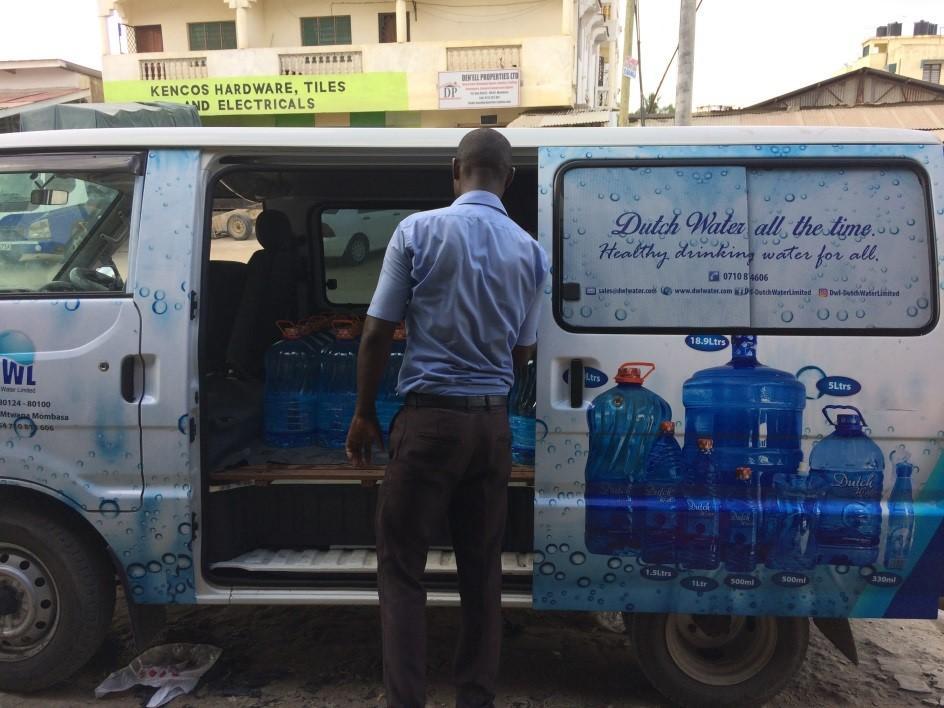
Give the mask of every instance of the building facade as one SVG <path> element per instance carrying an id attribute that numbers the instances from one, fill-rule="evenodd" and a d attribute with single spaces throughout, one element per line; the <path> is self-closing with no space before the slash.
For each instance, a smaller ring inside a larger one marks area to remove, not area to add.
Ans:
<path id="1" fill-rule="evenodd" d="M 912 36 L 902 36 L 902 24 L 897 22 L 878 27 L 875 36 L 864 41 L 860 58 L 845 67 L 842 71 L 847 72 L 862 68 L 878 69 L 903 76 L 942 85 L 942 66 L 944 66 L 944 34 L 939 33 L 944 27 L 927 21 L 915 22 Z"/>
<path id="2" fill-rule="evenodd" d="M 22 110 L 66 103 L 101 102 L 103 97 L 101 72 L 60 59 L 0 60 L 0 133 L 16 129 L 17 116 Z"/>
<path id="3" fill-rule="evenodd" d="M 107 101 L 169 101 L 195 104 L 205 125 L 455 127 L 506 124 L 526 110 L 578 107 L 592 109 L 614 105 L 617 70 L 609 71 L 609 60 L 617 56 L 619 21 L 600 0 L 388 0 L 99 0 L 105 95 Z"/>

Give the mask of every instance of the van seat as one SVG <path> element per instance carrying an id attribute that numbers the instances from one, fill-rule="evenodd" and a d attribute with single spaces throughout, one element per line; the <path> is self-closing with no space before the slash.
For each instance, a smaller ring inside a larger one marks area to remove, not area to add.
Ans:
<path id="1" fill-rule="evenodd" d="M 280 338 L 281 334 L 276 324 L 279 320 L 297 320 L 299 283 L 305 276 L 297 250 L 290 220 L 284 212 L 268 209 L 260 213 L 256 221 L 256 235 L 262 249 L 254 253 L 248 261 L 246 283 L 237 311 L 227 350 L 227 362 L 241 377 L 261 380 L 264 372 L 264 355 L 267 349 Z"/>

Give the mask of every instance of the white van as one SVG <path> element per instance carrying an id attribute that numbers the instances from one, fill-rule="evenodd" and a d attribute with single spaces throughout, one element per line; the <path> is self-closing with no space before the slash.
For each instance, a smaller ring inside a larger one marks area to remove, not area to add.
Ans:
<path id="1" fill-rule="evenodd" d="M 851 657 L 855 652 L 847 617 L 933 618 L 943 586 L 944 399 L 930 371 L 944 352 L 939 267 L 944 221 L 944 158 L 940 141 L 919 132 L 852 129 L 508 129 L 519 172 L 504 201 L 512 218 L 538 238 L 553 258 L 535 370 L 535 420 L 535 464 L 514 467 L 503 561 L 507 606 L 625 612 L 643 672 L 668 698 L 684 706 L 760 703 L 780 690 L 803 662 L 811 620 Z M 376 600 L 373 516 L 384 466 L 353 470 L 337 448 L 269 448 L 262 439 L 265 355 L 281 337 L 276 321 L 363 314 L 377 280 L 383 244 L 371 244 L 354 258 L 324 241 L 329 225 L 371 218 L 390 227 L 394 216 L 451 202 L 450 162 L 462 130 L 182 129 L 68 131 L 0 136 L 0 175 L 28 190 L 12 203 L 50 204 L 49 188 L 18 176 L 40 173 L 64 179 L 88 199 L 67 247 L 41 260 L 0 260 L 0 691 L 35 691 L 66 679 L 95 653 L 111 620 L 117 582 L 122 584 L 139 643 L 150 640 L 167 604 L 373 604 Z M 211 240 L 213 205 L 235 197 L 263 203 L 256 241 Z M 457 604 L 455 564 L 445 524 L 427 565 L 430 604 Z M 331 346 L 331 335 L 311 333 L 312 346 Z"/>

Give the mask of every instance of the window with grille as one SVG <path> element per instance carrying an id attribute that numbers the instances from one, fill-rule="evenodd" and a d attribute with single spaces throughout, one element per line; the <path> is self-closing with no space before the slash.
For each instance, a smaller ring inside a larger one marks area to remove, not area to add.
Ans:
<path id="1" fill-rule="evenodd" d="M 302 46 L 313 46 L 351 44 L 351 16 L 333 16 L 302 18 L 301 24 Z"/>
<path id="2" fill-rule="evenodd" d="M 235 22 L 229 21 L 213 22 L 188 23 L 189 46 L 191 51 L 230 49 L 236 49 L 236 29 Z"/>
<path id="3" fill-rule="evenodd" d="M 922 79 L 927 82 L 939 84 L 941 83 L 941 74 L 942 62 L 937 62 L 933 63 L 925 62 L 922 67 L 923 72 Z"/>

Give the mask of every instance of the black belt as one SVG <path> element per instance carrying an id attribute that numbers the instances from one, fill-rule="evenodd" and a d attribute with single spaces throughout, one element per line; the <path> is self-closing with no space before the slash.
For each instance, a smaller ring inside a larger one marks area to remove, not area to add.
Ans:
<path id="1" fill-rule="evenodd" d="M 434 408 L 468 410 L 485 410 L 501 408 L 507 408 L 508 396 L 492 395 L 468 396 L 456 396 L 415 393 L 408 393 L 405 402 L 407 406 L 418 408 Z"/>

